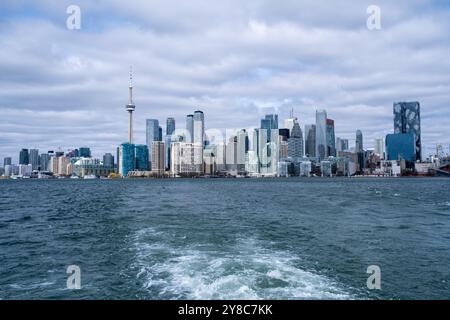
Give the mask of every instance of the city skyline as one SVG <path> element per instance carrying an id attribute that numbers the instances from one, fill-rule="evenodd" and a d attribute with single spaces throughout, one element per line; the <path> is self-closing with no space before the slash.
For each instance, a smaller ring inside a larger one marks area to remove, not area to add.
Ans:
<path id="1" fill-rule="evenodd" d="M 402 101 L 421 101 L 422 141 L 425 158 L 436 149 L 436 144 L 449 145 L 450 129 L 446 124 L 450 101 L 448 86 L 450 66 L 445 58 L 450 56 L 448 6 L 439 2 L 400 1 L 393 4 L 386 1 L 378 1 L 382 11 L 382 30 L 370 31 L 366 27 L 368 1 L 356 4 L 345 1 L 340 5 L 346 13 L 341 17 L 334 15 L 337 8 L 301 1 L 279 5 L 264 1 L 246 6 L 231 1 L 223 4 L 222 14 L 200 1 L 196 1 L 195 10 L 182 5 L 176 17 L 169 11 L 170 3 L 156 3 L 152 5 L 137 0 L 131 5 L 115 2 L 93 6 L 84 0 L 79 2 L 83 17 L 80 30 L 67 30 L 65 22 L 68 2 L 62 1 L 54 5 L 39 1 L 32 4 L 20 4 L 5 0 L 0 6 L 1 25 L 0 40 L 5 44 L 0 63 L 2 87 L 0 94 L 0 158 L 11 156 L 16 163 L 20 148 L 37 149 L 44 151 L 89 146 L 98 158 L 126 140 L 128 128 L 122 110 L 128 99 L 123 89 L 127 84 L 128 65 L 133 65 L 136 109 L 134 113 L 134 133 L 137 144 L 145 144 L 145 119 L 158 119 L 164 129 L 166 117 L 173 117 L 180 128 L 184 124 L 186 115 L 198 109 L 203 110 L 207 116 L 206 128 L 254 128 L 266 114 L 278 114 L 280 119 L 288 119 L 292 107 L 303 131 L 306 125 L 315 123 L 315 109 L 324 109 L 335 122 L 335 136 L 354 144 L 356 128 L 363 132 L 366 147 L 375 148 L 374 140 L 392 132 L 392 103 Z M 232 7 L 241 8 L 242 15 L 230 14 Z"/>

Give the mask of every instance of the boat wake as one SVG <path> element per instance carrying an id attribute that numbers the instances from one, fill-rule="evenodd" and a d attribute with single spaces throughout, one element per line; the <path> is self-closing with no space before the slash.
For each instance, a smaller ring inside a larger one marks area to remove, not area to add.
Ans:
<path id="1" fill-rule="evenodd" d="M 178 241 L 175 235 L 157 231 L 151 228 L 147 228 L 138 232 L 134 239 L 134 248 L 136 252 L 136 259 L 132 268 L 136 269 L 136 276 L 152 299 L 296 299 L 352 299 L 351 294 L 340 285 L 327 277 L 310 271 L 304 270 L 300 267 L 300 258 L 285 252 L 264 248 L 261 242 L 251 239 L 241 239 L 229 247 L 210 250 L 212 246 L 189 244 L 184 241 Z M 183 240 L 183 236 L 179 236 L 179 240 Z"/>

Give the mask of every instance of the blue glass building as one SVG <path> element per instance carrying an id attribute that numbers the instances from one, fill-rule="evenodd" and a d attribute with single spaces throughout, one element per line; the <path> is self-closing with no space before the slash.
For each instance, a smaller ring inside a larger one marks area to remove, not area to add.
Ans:
<path id="1" fill-rule="evenodd" d="M 120 156 L 119 165 L 120 165 L 119 169 L 119 173 L 124 177 L 126 177 L 130 171 L 134 171 L 135 167 L 136 160 L 135 153 L 135 145 L 133 144 L 128 143 L 125 143 L 121 144 L 119 152 Z"/>
<path id="2" fill-rule="evenodd" d="M 145 145 L 136 145 L 135 148 L 135 159 L 136 163 L 135 166 L 135 170 L 142 171 L 148 171 L 150 170 L 149 161 L 149 148 Z"/>
<path id="3" fill-rule="evenodd" d="M 393 110 L 394 112 L 394 133 L 397 134 L 403 133 L 406 134 L 413 134 L 415 141 L 415 160 L 422 160 L 421 128 L 420 106 L 420 102 L 399 102 L 394 104 Z"/>
<path id="4" fill-rule="evenodd" d="M 390 134 L 386 136 L 386 144 L 387 160 L 398 160 L 403 159 L 409 162 L 416 162 L 416 142 L 415 135 L 411 133 L 407 134 L 403 133 L 397 134 Z"/>

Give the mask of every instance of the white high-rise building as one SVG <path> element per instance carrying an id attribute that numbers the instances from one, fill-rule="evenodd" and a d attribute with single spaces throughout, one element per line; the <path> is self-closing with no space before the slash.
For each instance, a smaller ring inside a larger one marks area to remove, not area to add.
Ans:
<path id="1" fill-rule="evenodd" d="M 246 156 L 249 150 L 249 141 L 248 134 L 246 130 L 242 129 L 237 134 L 237 166 L 238 172 L 242 172 L 245 171 Z"/>
<path id="2" fill-rule="evenodd" d="M 31 176 L 32 170 L 32 165 L 30 164 L 26 165 L 20 164 L 19 167 L 19 175 L 22 176 Z"/>
<path id="3" fill-rule="evenodd" d="M 5 165 L 4 168 L 4 176 L 9 177 L 11 176 L 13 172 L 12 167 L 12 165 Z"/>
<path id="4" fill-rule="evenodd" d="M 226 163 L 228 173 L 237 174 L 237 136 L 232 136 L 229 140 L 229 141 L 226 147 Z"/>
<path id="5" fill-rule="evenodd" d="M 276 175 L 278 170 L 279 154 L 279 130 L 274 129 L 276 130 L 271 130 L 271 137 L 270 142 L 268 148 L 268 154 L 270 161 L 270 163 L 267 174 Z"/>
<path id="6" fill-rule="evenodd" d="M 193 124 L 193 143 L 198 147 L 194 148 L 196 153 L 195 158 L 199 159 L 203 159 L 203 150 L 205 143 L 204 139 L 205 135 L 204 116 L 204 115 L 202 111 L 195 111 L 194 113 Z"/>
<path id="7" fill-rule="evenodd" d="M 199 175 L 203 173 L 203 156 L 199 157 L 202 155 L 202 147 L 195 143 L 173 142 L 171 148 L 171 173 L 173 176 L 184 175 Z"/>
<path id="8" fill-rule="evenodd" d="M 384 160 L 385 149 L 384 140 L 383 138 L 379 138 L 375 139 L 375 148 L 374 152 L 380 156 L 381 160 Z"/>

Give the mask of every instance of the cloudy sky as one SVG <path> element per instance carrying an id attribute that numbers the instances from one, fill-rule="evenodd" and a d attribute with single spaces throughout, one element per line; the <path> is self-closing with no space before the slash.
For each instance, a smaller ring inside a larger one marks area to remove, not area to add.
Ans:
<path id="1" fill-rule="evenodd" d="M 265 114 L 277 112 L 284 120 L 292 107 L 302 126 L 314 122 L 315 109 L 326 109 L 329 117 L 335 120 L 336 136 L 350 139 L 353 145 L 356 128 L 363 131 L 367 148 L 373 146 L 373 139 L 393 132 L 392 105 L 394 101 L 420 101 L 422 106 L 422 139 L 428 156 L 437 142 L 450 145 L 450 6 L 448 1 L 400 0 L 341 1 L 271 0 L 188 0 L 141 1 L 135 0 L 59 1 L 42 1 L 1 0 L 0 8 L 0 158 L 7 156 L 17 159 L 20 148 L 38 148 L 42 151 L 90 146 L 96 156 L 115 151 L 116 146 L 127 139 L 127 115 L 126 110 L 129 65 L 133 65 L 135 92 L 135 139 L 137 143 L 145 143 L 145 118 L 157 118 L 164 124 L 167 117 L 176 117 L 177 128 L 185 126 L 185 115 L 197 109 L 205 111 L 206 128 L 253 128 Z M 66 27 L 67 7 L 73 3 L 81 8 L 81 30 L 70 30 Z M 367 30 L 367 7 L 373 3 L 381 8 L 381 30 Z"/>

